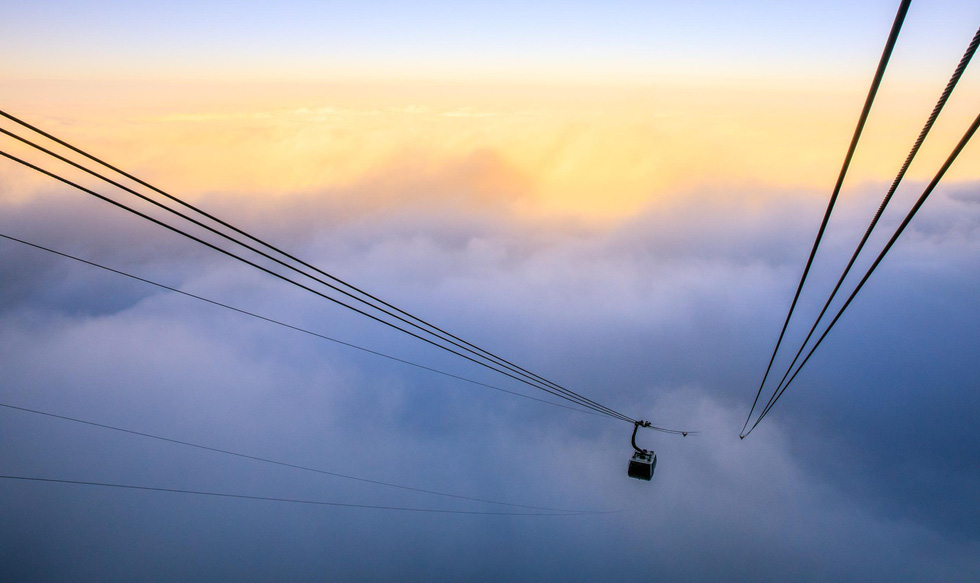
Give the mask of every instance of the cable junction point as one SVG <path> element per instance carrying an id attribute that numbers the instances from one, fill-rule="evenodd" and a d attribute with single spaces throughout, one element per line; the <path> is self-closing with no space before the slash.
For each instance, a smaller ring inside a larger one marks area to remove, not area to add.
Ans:
<path id="1" fill-rule="evenodd" d="M 907 9 L 907 2 L 903 2 L 894 24 L 867 101 L 843 167 L 819 232 L 776 345 L 758 390 L 739 436 L 744 439 L 766 416 L 796 377 L 850 304 L 897 239 L 976 131 L 976 122 L 969 128 L 898 228 L 842 306 L 804 358 L 800 359 L 850 272 L 915 157 L 957 84 L 980 45 L 980 28 L 974 35 L 941 94 L 859 243 L 806 336 L 767 402 L 753 423 L 749 425 L 781 344 L 838 193 L 855 145 L 878 84 Z"/>

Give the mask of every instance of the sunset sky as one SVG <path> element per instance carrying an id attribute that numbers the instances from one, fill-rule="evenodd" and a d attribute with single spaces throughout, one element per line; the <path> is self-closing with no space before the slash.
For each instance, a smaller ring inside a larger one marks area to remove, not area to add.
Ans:
<path id="1" fill-rule="evenodd" d="M 627 414 L 665 426 L 700 430 L 698 437 L 640 434 L 659 454 L 657 473 L 649 484 L 626 478 L 632 426 L 520 399 L 331 344 L 0 238 L 0 403 L 400 485 L 522 504 L 622 512 L 570 517 L 423 515 L 0 480 L 0 580 L 627 580 L 977 580 L 980 576 L 980 369 L 980 145 L 971 142 L 805 372 L 751 438 L 737 438 L 795 290 L 899 2 L 742 2 L 60 2 L 40 0 L 6 6 L 0 24 L 0 108 L 466 339 Z M 538 398 L 548 396 L 418 343 L 2 158 L 0 165 L 0 232 L 364 347 Z M 259 464 L 0 407 L 0 474 L 380 505 L 470 510 L 500 509 Z M 796 349 L 980 23 L 977 2 L 933 0 L 912 4 L 826 236 L 787 342 Z M 869 244 L 877 252 L 979 111 L 980 62 L 965 73 Z M 121 200 L 127 196 L 2 135 L 0 148 Z M 0 128 L 36 138 L 4 118 Z"/>

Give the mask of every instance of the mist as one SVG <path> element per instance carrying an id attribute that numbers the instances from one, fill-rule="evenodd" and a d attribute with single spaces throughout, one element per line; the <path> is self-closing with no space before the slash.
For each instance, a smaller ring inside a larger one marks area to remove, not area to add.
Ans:
<path id="1" fill-rule="evenodd" d="M 474 176 L 450 167 L 431 181 L 454 177 L 443 190 L 368 181 L 348 188 L 269 199 L 215 193 L 201 202 L 207 209 L 392 303 L 605 405 L 657 425 L 701 432 L 686 438 L 642 431 L 637 440 L 658 452 L 657 472 L 650 484 L 626 478 L 631 425 L 488 389 L 344 347 L 5 240 L 0 241 L 0 358 L 4 403 L 369 479 L 519 504 L 613 513 L 581 516 L 451 515 L 318 506 L 3 480 L 0 558 L 4 580 L 343 579 L 587 580 L 656 577 L 672 580 L 974 580 L 980 573 L 980 512 L 975 495 L 980 469 L 978 373 L 972 359 L 979 339 L 980 185 L 951 183 L 936 193 L 790 390 L 750 438 L 737 439 L 808 252 L 824 201 L 819 193 L 706 189 L 675 192 L 616 224 L 597 226 L 569 218 L 533 219 L 514 212 L 513 200 L 483 197 Z M 0 232 L 355 344 L 514 392 L 552 401 L 551 396 L 451 356 L 82 194 L 52 187 L 27 200 L 5 199 L 0 214 Z M 264 464 L 4 408 L 0 413 L 0 454 L 6 474 L 374 505 L 477 511 L 513 509 L 411 492 Z M 799 343 L 876 205 L 882 185 L 866 184 L 845 193 L 788 337 Z M 897 225 L 898 209 L 882 227 Z"/>

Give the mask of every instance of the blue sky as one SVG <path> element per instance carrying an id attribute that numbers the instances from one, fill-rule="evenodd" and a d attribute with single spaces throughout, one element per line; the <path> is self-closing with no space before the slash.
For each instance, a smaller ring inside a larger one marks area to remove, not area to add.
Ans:
<path id="1" fill-rule="evenodd" d="M 489 74 L 499 77 L 550 74 L 573 78 L 584 75 L 648 81 L 651 75 L 668 73 L 702 76 L 856 75 L 866 71 L 867 56 L 880 51 L 879 37 L 886 33 L 894 10 L 893 2 L 697 2 L 559 2 L 522 3 L 388 2 L 337 3 L 324 2 L 272 4 L 263 2 L 81 3 L 40 2 L 11 6 L 3 24 L 4 70 L 11 76 L 182 78 L 313 79 L 322 74 L 484 77 Z M 970 2 L 938 1 L 912 6 L 906 34 L 922 66 L 946 49 L 959 51 L 955 30 L 969 31 Z"/>

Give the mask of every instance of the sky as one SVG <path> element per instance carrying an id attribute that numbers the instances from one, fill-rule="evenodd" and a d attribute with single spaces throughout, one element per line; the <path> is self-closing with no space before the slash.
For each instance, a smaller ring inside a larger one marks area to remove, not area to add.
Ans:
<path id="1" fill-rule="evenodd" d="M 0 479 L 0 581 L 128 580 L 515 580 L 970 581 L 980 578 L 980 402 L 975 355 L 980 337 L 980 146 L 970 143 L 812 360 L 758 428 L 743 441 L 738 437 L 803 270 L 898 3 L 655 2 L 173 3 L 39 2 L 9 6 L 0 25 L 0 107 L 409 312 L 631 417 L 700 433 L 683 437 L 641 430 L 636 440 L 659 455 L 651 483 L 627 478 L 632 424 L 516 396 L 553 397 L 408 337 L 12 162 L 0 159 L 0 233 L 477 383 L 387 359 L 0 238 L 0 474 L 360 505 L 474 512 L 524 511 L 258 462 L 30 412 L 24 408 L 368 480 L 513 504 L 601 513 L 551 516 L 410 512 Z M 786 340 L 795 350 L 830 290 L 980 22 L 974 2 L 913 3 Z M 877 253 L 978 112 L 980 77 L 975 65 L 964 76 L 868 244 Z M 128 204 L 132 197 L 1 135 L 0 148 Z M 29 135 L 7 119 L 0 128 Z"/>

